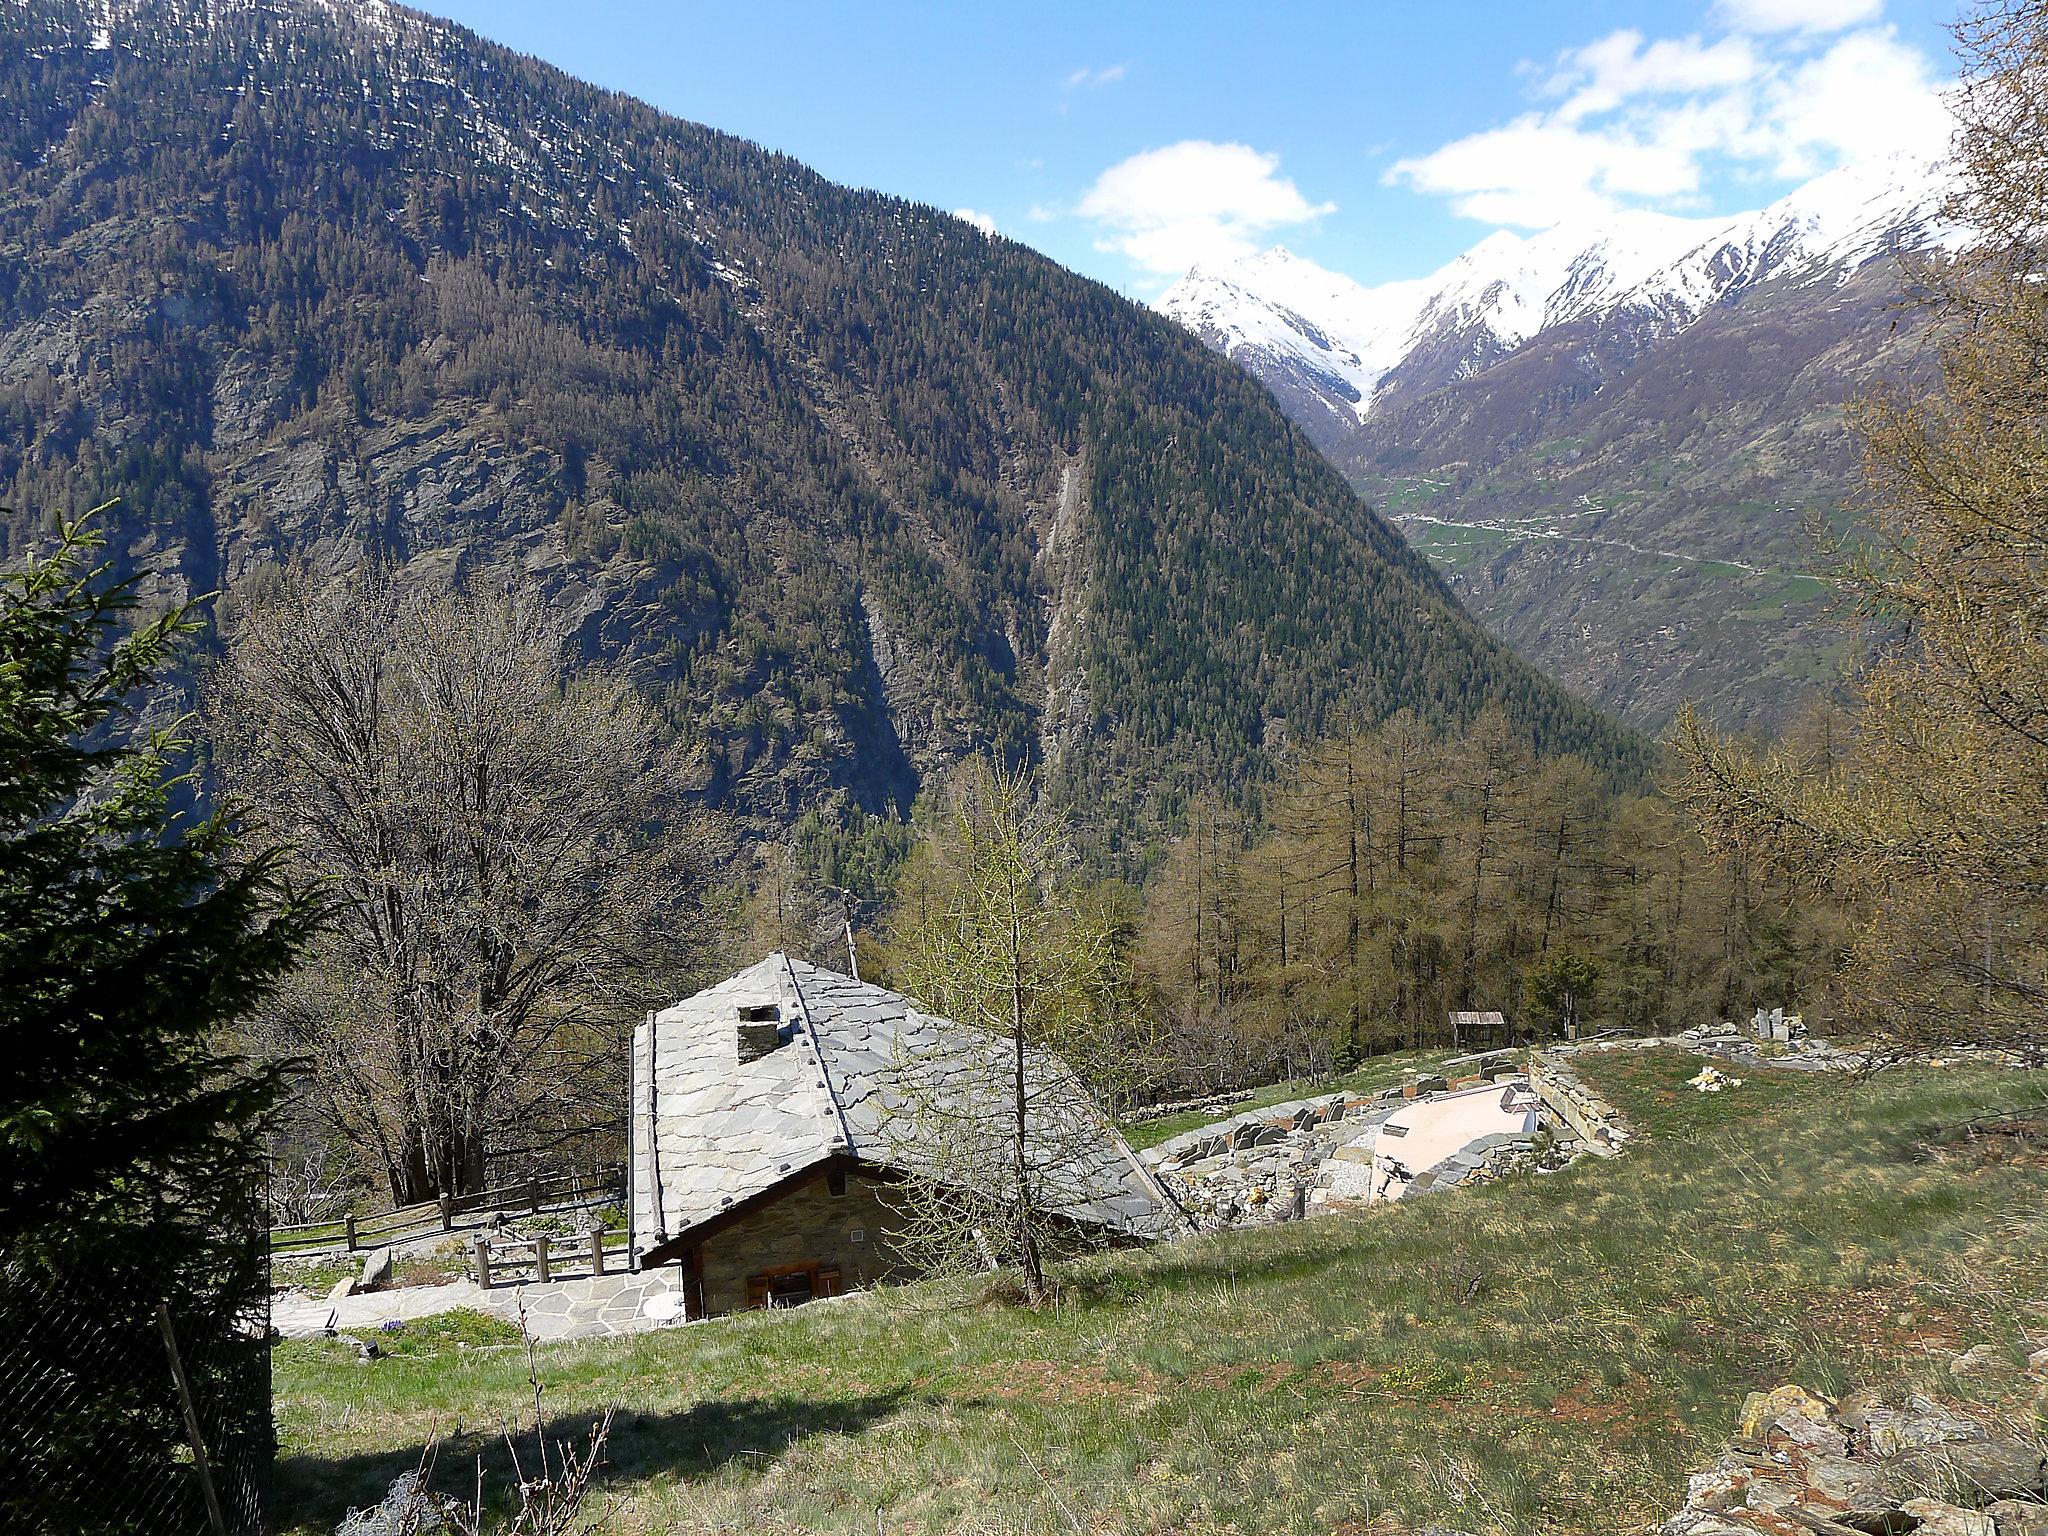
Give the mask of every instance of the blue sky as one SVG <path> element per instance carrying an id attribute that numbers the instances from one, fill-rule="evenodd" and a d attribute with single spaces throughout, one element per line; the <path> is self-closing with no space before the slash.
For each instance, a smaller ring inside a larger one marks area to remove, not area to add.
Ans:
<path id="1" fill-rule="evenodd" d="M 1149 299 L 1193 260 L 1224 260 L 1277 242 L 1367 283 L 1430 271 L 1498 226 L 1527 230 L 1621 206 L 1722 214 L 1758 206 L 1844 158 L 1938 143 L 1942 122 L 1934 91 L 1950 74 L 1951 0 L 1360 0 L 1347 4 L 1052 0 L 1007 4 L 645 3 L 633 0 L 425 0 L 427 7 L 599 84 L 797 156 L 832 178 L 972 213 L 1070 266 Z"/>

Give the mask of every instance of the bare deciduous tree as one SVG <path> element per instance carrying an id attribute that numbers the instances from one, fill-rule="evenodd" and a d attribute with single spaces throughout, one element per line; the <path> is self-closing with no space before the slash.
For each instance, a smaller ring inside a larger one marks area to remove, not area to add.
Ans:
<path id="1" fill-rule="evenodd" d="M 309 1058 L 323 1111 L 370 1157 L 400 1202 L 480 1188 L 488 1155 L 540 1151 L 611 1117 L 619 1028 L 650 997 L 672 995 L 693 944 L 707 865 L 703 835 L 684 802 L 685 773 L 661 726 L 625 680 L 592 667 L 570 674 L 536 604 L 520 598 L 406 594 L 374 575 L 320 587 L 296 570 L 267 594 L 248 594 L 207 700 L 218 771 L 325 885 L 336 920 L 266 1018 L 277 1047 Z"/>

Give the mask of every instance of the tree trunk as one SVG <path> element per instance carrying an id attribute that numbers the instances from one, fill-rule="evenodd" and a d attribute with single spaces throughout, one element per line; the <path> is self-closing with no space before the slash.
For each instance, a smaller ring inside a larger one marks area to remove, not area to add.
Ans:
<path id="1" fill-rule="evenodd" d="M 397 1161 L 386 1166 L 394 1206 L 418 1204 L 447 1195 L 469 1195 L 483 1189 L 487 1153 L 481 1136 L 473 1132 L 448 1134 L 430 1151 L 427 1138 L 416 1130 L 408 1130 L 398 1153 Z"/>
<path id="2" fill-rule="evenodd" d="M 1027 1138 L 1028 1114 L 1025 989 L 1023 969 L 1023 937 L 1017 907 L 1017 896 L 1013 889 L 1010 914 L 1011 1016 L 1014 1051 L 1014 1143 L 1016 1163 L 1015 1196 L 1019 1258 L 1028 1302 L 1035 1306 L 1043 1300 L 1046 1292 L 1042 1258 L 1036 1238 Z"/>

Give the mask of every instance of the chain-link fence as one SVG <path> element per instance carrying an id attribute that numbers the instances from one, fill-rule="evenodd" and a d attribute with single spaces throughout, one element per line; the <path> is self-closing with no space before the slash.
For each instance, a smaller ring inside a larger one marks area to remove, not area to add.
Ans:
<path id="1" fill-rule="evenodd" d="M 240 1267 L 234 1282 L 215 1294 L 157 1297 L 107 1275 L 50 1274 L 0 1262 L 0 1530 L 18 1536 L 257 1536 L 262 1528 L 260 1491 L 273 1456 L 266 1274 Z"/>

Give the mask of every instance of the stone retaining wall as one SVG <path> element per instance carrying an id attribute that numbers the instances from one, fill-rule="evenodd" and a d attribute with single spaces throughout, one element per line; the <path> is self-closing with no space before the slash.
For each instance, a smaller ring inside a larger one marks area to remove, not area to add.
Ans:
<path id="1" fill-rule="evenodd" d="M 1532 1053 L 1529 1072 L 1531 1084 L 1546 1108 L 1577 1135 L 1584 1149 L 1604 1158 L 1618 1154 L 1630 1134 L 1621 1113 L 1590 1089 L 1562 1059 L 1568 1052 L 1586 1047 L 1564 1046 Z"/>

